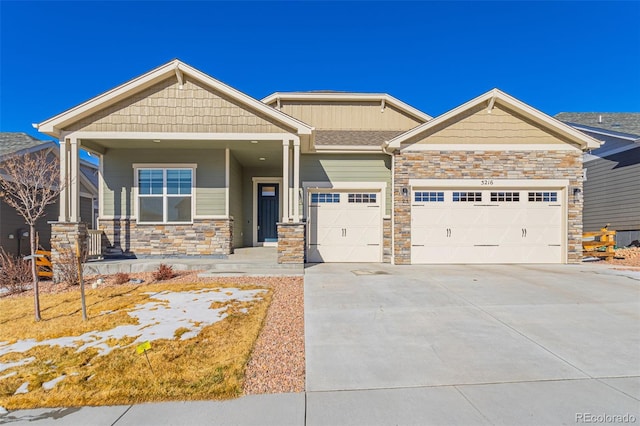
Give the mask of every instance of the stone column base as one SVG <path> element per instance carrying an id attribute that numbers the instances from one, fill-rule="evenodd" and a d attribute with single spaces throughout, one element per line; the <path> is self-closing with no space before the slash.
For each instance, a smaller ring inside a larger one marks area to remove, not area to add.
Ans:
<path id="1" fill-rule="evenodd" d="M 76 252 L 76 241 L 79 242 L 81 250 L 86 250 L 87 240 L 87 224 L 81 223 L 50 222 L 51 226 L 51 260 L 53 268 L 53 281 L 56 283 L 60 282 L 60 263 L 68 260 L 69 256 L 74 256 Z"/>
<path id="2" fill-rule="evenodd" d="M 279 264 L 304 264 L 305 260 L 305 235 L 306 223 L 278 223 L 277 226 L 278 239 L 277 252 L 277 260 Z"/>

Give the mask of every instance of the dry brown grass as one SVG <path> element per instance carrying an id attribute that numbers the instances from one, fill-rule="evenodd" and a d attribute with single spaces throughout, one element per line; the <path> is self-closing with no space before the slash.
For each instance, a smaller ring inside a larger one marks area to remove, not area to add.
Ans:
<path id="1" fill-rule="evenodd" d="M 34 356 L 37 361 L 1 372 L 0 377 L 14 372 L 18 374 L 0 380 L 0 405 L 10 409 L 40 407 L 127 404 L 153 401 L 176 400 L 223 399 L 241 395 L 245 367 L 253 345 L 260 331 L 272 294 L 270 290 L 262 295 L 262 300 L 253 302 L 231 302 L 227 318 L 203 329 L 198 336 L 187 340 L 178 340 L 185 330 L 176 330 L 176 338 L 153 341 L 151 350 L 147 352 L 153 371 L 149 368 L 145 356 L 137 353 L 134 346 L 115 350 L 101 357 L 94 348 L 76 354 L 75 348 L 38 346 L 22 354 L 11 353 L 0 357 L 0 364 Z M 150 296 L 145 292 L 184 291 L 206 288 L 235 287 L 254 290 L 257 286 L 208 283 L 203 284 L 170 284 L 130 285 L 101 289 L 87 289 L 87 306 L 89 321 L 82 323 L 79 292 L 48 295 L 42 298 L 43 321 L 36 323 L 32 318 L 32 299 L 24 297 L 0 300 L 0 343 L 30 338 L 40 340 L 64 336 L 75 336 L 91 330 L 108 330 L 118 325 L 136 322 L 124 311 L 147 301 Z M 43 390 L 41 384 L 63 374 L 67 376 L 51 390 Z M 29 382 L 28 394 L 12 395 L 23 382 Z M 129 345 L 135 338 L 128 337 L 110 344 Z M 241 308 L 250 308 L 247 313 L 242 313 Z"/>

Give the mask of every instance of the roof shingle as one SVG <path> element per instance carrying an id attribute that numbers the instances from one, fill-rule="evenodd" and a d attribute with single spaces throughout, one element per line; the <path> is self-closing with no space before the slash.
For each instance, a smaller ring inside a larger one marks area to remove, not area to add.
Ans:
<path id="1" fill-rule="evenodd" d="M 622 133 L 640 138 L 640 113 L 614 113 L 592 112 L 577 113 L 561 112 L 555 116 L 555 118 L 566 123 L 587 126 L 596 129 L 603 129 L 618 133 Z"/>
<path id="2" fill-rule="evenodd" d="M 379 131 L 357 130 L 316 130 L 315 145 L 334 146 L 380 146 L 385 142 L 405 132 L 402 130 Z"/>

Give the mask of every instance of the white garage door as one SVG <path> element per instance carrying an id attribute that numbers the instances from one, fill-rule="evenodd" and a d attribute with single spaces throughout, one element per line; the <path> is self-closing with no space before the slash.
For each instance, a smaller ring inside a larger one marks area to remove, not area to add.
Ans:
<path id="1" fill-rule="evenodd" d="M 309 244 L 307 258 L 307 262 L 380 262 L 382 257 L 382 210 L 380 193 L 372 192 L 319 192 L 310 194 L 308 226 L 309 232 Z"/>
<path id="2" fill-rule="evenodd" d="M 439 190 L 413 190 L 411 216 L 412 220 L 411 243 L 412 263 L 561 263 L 564 259 L 562 245 L 563 209 L 560 191 L 520 189 L 506 190 Z"/>

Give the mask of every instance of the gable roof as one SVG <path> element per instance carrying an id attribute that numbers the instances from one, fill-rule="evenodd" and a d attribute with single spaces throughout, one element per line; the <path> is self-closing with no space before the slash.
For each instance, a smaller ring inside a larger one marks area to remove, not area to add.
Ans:
<path id="1" fill-rule="evenodd" d="M 277 103 L 281 100 L 327 101 L 368 101 L 381 102 L 381 105 L 388 104 L 413 117 L 419 121 L 425 122 L 431 120 L 431 116 L 388 94 L 384 93 L 365 93 L 347 92 L 331 91 L 327 90 L 325 91 L 291 92 L 276 92 L 262 99 L 265 104 L 270 104 Z"/>
<path id="2" fill-rule="evenodd" d="M 0 157 L 4 157 L 8 155 L 19 153 L 33 152 L 50 148 L 56 148 L 57 144 L 52 141 L 43 141 L 25 133 L 21 132 L 0 132 Z"/>
<path id="3" fill-rule="evenodd" d="M 469 110 L 484 104 L 486 104 L 488 109 L 492 109 L 495 104 L 499 104 L 505 106 L 532 121 L 539 124 L 543 127 L 548 128 L 565 137 L 570 141 L 577 144 L 584 150 L 597 148 L 601 145 L 599 141 L 581 132 L 566 124 L 547 115 L 503 92 L 495 88 L 439 116 L 428 122 L 418 126 L 392 139 L 386 143 L 386 147 L 392 149 L 396 149 L 400 148 L 402 143 L 422 134 L 439 125 L 460 115 Z"/>
<path id="4" fill-rule="evenodd" d="M 614 113 L 592 112 L 584 112 L 580 113 L 574 112 L 562 112 L 555 115 L 555 118 L 575 127 L 580 127 L 584 126 L 585 130 L 597 132 L 599 130 L 606 130 L 608 134 L 621 137 L 634 137 L 634 139 L 640 139 L 640 113 Z"/>
<path id="5" fill-rule="evenodd" d="M 290 116 L 268 106 L 256 99 L 233 88 L 184 63 L 179 60 L 175 59 L 140 76 L 133 79 L 91 99 L 64 112 L 35 125 L 39 131 L 54 137 L 59 137 L 61 132 L 64 128 L 77 121 L 109 106 L 119 101 L 129 97 L 173 75 L 182 83 L 185 74 L 204 85 L 231 98 L 252 110 L 257 111 L 275 121 L 294 129 L 299 135 L 311 134 L 312 127 Z"/>

